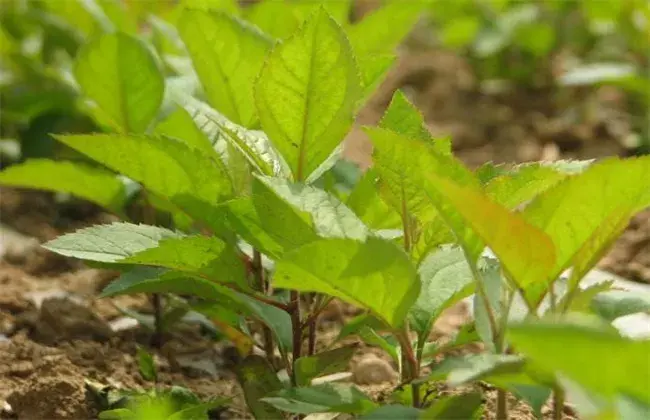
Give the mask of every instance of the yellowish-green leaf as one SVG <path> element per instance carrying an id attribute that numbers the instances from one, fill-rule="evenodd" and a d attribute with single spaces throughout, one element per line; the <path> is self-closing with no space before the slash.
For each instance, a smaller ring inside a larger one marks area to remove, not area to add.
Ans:
<path id="1" fill-rule="evenodd" d="M 198 150 L 204 153 L 208 156 L 216 156 L 216 153 L 210 141 L 203 131 L 197 126 L 192 117 L 184 108 L 179 107 L 174 111 L 164 120 L 157 125 L 155 129 L 155 134 L 164 135 L 180 140 L 189 146 Z"/>
<path id="2" fill-rule="evenodd" d="M 537 164 L 527 164 L 521 165 L 505 173 L 490 180 L 485 188 L 487 194 L 494 201 L 506 207 L 511 209 L 527 202 L 559 182 L 567 176 L 550 166 L 543 165 Z"/>
<path id="3" fill-rule="evenodd" d="M 187 47 L 210 104 L 235 123 L 248 127 L 255 126 L 257 119 L 253 99 L 253 83 L 263 65 L 265 57 L 271 45 L 271 41 L 254 27 L 220 12 L 197 10 L 188 10 L 183 13 L 178 24 L 180 34 Z"/>
<path id="4" fill-rule="evenodd" d="M 392 243 L 371 236 L 365 243 L 349 239 L 322 239 L 311 243 L 286 254 L 277 264 L 274 276 L 274 286 L 284 288 L 288 288 L 301 291 L 325 293 L 370 310 L 393 327 L 399 327 L 404 321 L 409 309 L 419 294 L 420 286 L 415 269 L 404 252 Z"/>
<path id="5" fill-rule="evenodd" d="M 381 198 L 377 186 L 378 175 L 372 167 L 362 177 L 355 185 L 346 202 L 347 206 L 356 213 L 359 218 L 369 227 L 375 229 L 393 229 L 400 228 L 402 223 L 399 215 L 392 206 L 387 205 Z"/>
<path id="6" fill-rule="evenodd" d="M 367 54 L 363 55 L 357 55 L 357 61 L 361 77 L 361 83 L 363 88 L 363 92 L 358 106 L 362 106 L 371 96 L 376 90 L 394 63 L 396 58 L 395 54 Z"/>
<path id="7" fill-rule="evenodd" d="M 485 244 L 497 255 L 505 272 L 522 288 L 528 285 L 543 282 L 548 272 L 553 266 L 555 259 L 553 244 L 548 236 L 537 228 L 529 224 L 519 215 L 492 201 L 483 193 L 475 188 L 463 186 L 437 175 L 431 174 L 425 187 L 427 193 L 441 214 L 455 233 L 458 240 L 470 259 L 477 259 Z"/>
<path id="8" fill-rule="evenodd" d="M 570 177 L 535 198 L 525 209 L 523 215 L 528 223 L 539 228 L 551 238 L 556 249 L 556 259 L 555 263 L 544 279 L 547 284 L 555 280 L 564 270 L 575 264 L 580 271 L 574 276 L 577 280 L 588 271 L 612 242 L 632 216 L 637 212 L 650 205 L 650 156 L 625 160 L 609 159 L 591 166 L 582 173 Z M 528 293 L 532 301 L 539 302 L 546 290 L 535 290 Z"/>
<path id="9" fill-rule="evenodd" d="M 319 8 L 294 35 L 281 44 L 277 44 L 268 58 L 256 83 L 255 90 L 255 101 L 261 124 L 271 141 L 290 167 L 295 179 L 301 181 L 306 179 L 332 152 L 340 143 L 352 124 L 354 110 L 361 93 L 360 83 L 353 54 L 343 31 L 323 9 Z"/>
<path id="10" fill-rule="evenodd" d="M 83 48 L 78 54 L 74 68 L 74 75 L 84 94 L 96 103 L 98 108 L 96 112 L 116 130 L 123 132 L 143 133 L 157 114 L 163 99 L 164 89 L 164 79 L 156 60 L 146 45 L 136 38 L 119 32 L 100 36 Z"/>
<path id="11" fill-rule="evenodd" d="M 95 203 L 118 214 L 122 214 L 126 200 L 125 184 L 109 171 L 83 163 L 77 163 L 61 161 L 57 162 L 45 159 L 33 159 L 20 164 L 10 166 L 0 173 L 0 185 L 29 188 L 68 193 Z"/>

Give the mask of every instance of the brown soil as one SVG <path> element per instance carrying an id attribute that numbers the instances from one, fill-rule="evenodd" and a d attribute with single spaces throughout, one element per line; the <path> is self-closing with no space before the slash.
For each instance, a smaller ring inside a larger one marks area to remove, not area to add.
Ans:
<path id="1" fill-rule="evenodd" d="M 0 196 L 1 223 L 37 239 L 30 243 L 2 243 L 5 250 L 0 267 L 0 410 L 5 400 L 11 407 L 12 412 L 2 412 L 0 416 L 27 419 L 60 418 L 89 418 L 96 415 L 97 405 L 89 399 L 85 381 L 90 380 L 120 389 L 140 389 L 152 386 L 139 376 L 135 357 L 137 344 L 147 346 L 151 335 L 140 327 L 114 333 L 109 324 L 123 316 L 115 305 L 140 311 L 151 311 L 144 295 L 98 300 L 94 298 L 115 273 L 85 267 L 79 262 L 57 256 L 38 247 L 38 243 L 81 226 L 115 219 L 86 204 L 58 205 L 51 194 L 2 189 Z M 586 158 L 626 154 L 621 140 L 628 130 L 625 122 L 608 117 L 578 123 L 554 108 L 547 92 L 489 95 L 481 94 L 466 65 L 456 56 L 439 52 L 421 52 L 402 56 L 396 68 L 359 118 L 359 124 L 376 124 L 396 88 L 403 88 L 421 109 L 433 134 L 453 136 L 456 153 L 472 167 L 490 160 L 498 162 L 565 158 Z M 233 374 L 227 368 L 222 344 L 210 341 L 194 326 L 173 331 L 162 350 L 155 352 L 162 385 L 184 385 L 203 397 L 232 396 L 233 400 L 221 418 L 249 418 Z M 635 280 L 650 282 L 650 212 L 646 211 L 636 218 L 601 265 L 609 270 Z M 333 309 L 324 314 L 318 346 L 330 344 L 341 325 L 354 312 L 344 305 L 334 305 Z M 365 168 L 371 164 L 371 145 L 356 128 L 346 141 L 346 157 Z M 447 313 L 436 325 L 431 338 L 443 340 L 456 331 L 468 318 L 467 310 L 460 306 Z M 352 373 L 372 354 L 394 369 L 388 357 L 378 349 L 361 345 L 350 367 Z M 393 376 L 388 382 L 361 386 L 364 390 L 378 400 L 386 401 L 397 381 Z M 616 91 L 602 90 L 590 95 L 605 109 L 622 107 L 620 95 Z M 517 419 L 533 418 L 527 405 L 511 399 L 511 417 Z M 488 408 L 494 404 L 494 390 L 485 392 Z M 454 392 L 443 387 L 439 391 L 443 393 Z M 546 406 L 544 416 L 551 416 Z"/>

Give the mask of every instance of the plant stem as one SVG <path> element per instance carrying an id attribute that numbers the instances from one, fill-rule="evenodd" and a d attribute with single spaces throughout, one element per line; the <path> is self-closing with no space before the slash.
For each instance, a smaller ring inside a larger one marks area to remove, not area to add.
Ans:
<path id="1" fill-rule="evenodd" d="M 253 250 L 253 258 L 251 267 L 258 287 L 261 293 L 268 295 L 271 293 L 270 286 L 267 281 L 261 259 L 261 253 L 256 249 Z M 261 324 L 263 340 L 263 345 L 266 356 L 269 362 L 273 365 L 273 361 L 275 353 L 275 345 L 272 333 L 269 327 L 263 323 L 259 323 Z"/>
<path id="2" fill-rule="evenodd" d="M 495 313 L 489 300 L 488 296 L 481 274 L 480 274 L 475 262 L 468 258 L 467 257 L 477 288 L 477 292 L 479 296 L 483 301 L 488 317 L 488 320 L 492 334 L 493 340 L 497 337 L 499 331 Z"/>
<path id="3" fill-rule="evenodd" d="M 291 291 L 290 298 L 291 308 L 289 312 L 291 318 L 293 334 L 293 351 L 292 366 L 298 358 L 300 358 L 302 347 L 302 331 L 303 331 L 300 318 L 300 293 L 297 291 Z M 294 368 L 291 366 L 291 381 L 293 386 L 297 386 L 297 382 Z"/>
<path id="4" fill-rule="evenodd" d="M 497 389 L 497 397 L 496 420 L 507 420 L 508 418 L 507 394 L 505 390 L 501 389 Z"/>
<path id="5" fill-rule="evenodd" d="M 565 397 L 564 391 L 561 387 L 557 386 L 554 390 L 553 399 L 553 416 L 554 420 L 562 420 L 563 416 L 563 413 Z"/>
<path id="6" fill-rule="evenodd" d="M 402 381 L 411 383 L 413 407 L 418 408 L 420 405 L 419 384 L 413 384 L 414 380 L 418 379 L 419 375 L 419 364 L 412 347 L 409 336 L 408 327 L 407 325 L 401 330 L 397 331 L 395 335 L 399 342 L 402 349 L 404 368 L 406 379 Z"/>
<path id="7" fill-rule="evenodd" d="M 164 332 L 162 316 L 162 301 L 160 293 L 153 293 L 151 296 L 151 301 L 153 309 L 154 317 L 154 332 L 151 339 L 151 346 L 158 348 L 162 345 Z"/>

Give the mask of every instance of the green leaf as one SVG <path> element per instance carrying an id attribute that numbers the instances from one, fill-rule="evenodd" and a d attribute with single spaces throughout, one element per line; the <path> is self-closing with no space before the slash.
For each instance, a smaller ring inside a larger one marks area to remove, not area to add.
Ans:
<path id="1" fill-rule="evenodd" d="M 336 237 L 363 240 L 367 237 L 368 229 L 358 217 L 334 196 L 322 190 L 312 186 L 289 182 L 280 178 L 258 177 L 260 182 L 264 184 L 280 198 L 301 212 L 310 214 L 312 223 L 317 234 L 322 237 Z"/>
<path id="2" fill-rule="evenodd" d="M 369 227 L 373 229 L 388 229 L 401 228 L 401 220 L 399 214 L 382 200 L 379 194 L 377 182 L 378 177 L 376 172 L 372 167 L 364 173 L 364 174 L 354 187 L 345 204 Z"/>
<path id="3" fill-rule="evenodd" d="M 395 132 L 408 137 L 421 140 L 425 142 L 432 141 L 432 137 L 428 130 L 424 127 L 424 120 L 418 109 L 409 101 L 401 90 L 396 91 L 386 112 L 382 118 L 380 124 L 381 127 Z"/>
<path id="4" fill-rule="evenodd" d="M 289 173 L 286 165 L 279 156 L 277 152 L 270 143 L 265 133 L 257 130 L 249 130 L 239 125 L 233 123 L 208 105 L 190 96 L 179 94 L 179 101 L 192 116 L 195 122 L 210 138 L 221 137 L 229 144 L 240 151 L 246 158 L 250 164 L 258 173 L 266 175 L 284 176 Z"/>
<path id="5" fill-rule="evenodd" d="M 164 90 L 164 79 L 154 57 L 146 45 L 136 38 L 123 33 L 118 33 L 104 34 L 87 45 L 78 53 L 74 68 L 74 75 L 84 94 L 94 101 L 98 106 L 102 116 L 108 120 L 113 128 L 121 132 L 143 133 L 157 114 L 162 101 Z"/>
<path id="6" fill-rule="evenodd" d="M 332 152 L 340 143 L 352 124 L 354 110 L 361 93 L 360 83 L 353 54 L 343 32 L 332 18 L 321 8 L 307 20 L 298 32 L 281 44 L 277 44 L 268 58 L 255 85 L 255 101 L 262 127 L 289 166 L 296 180 L 305 180 Z"/>
<path id="7" fill-rule="evenodd" d="M 321 352 L 315 355 L 298 358 L 294 363 L 295 374 L 298 386 L 308 386 L 314 378 L 346 370 L 352 357 L 357 349 L 357 345 L 351 345 L 327 351 Z"/>
<path id="8" fill-rule="evenodd" d="M 274 258 L 279 258 L 286 252 L 311 242 L 318 238 L 313 227 L 313 223 L 309 214 L 301 211 L 290 205 L 275 193 L 271 188 L 256 177 L 252 182 L 252 197 L 229 201 L 224 206 L 228 226 L 246 241 L 262 252 Z"/>
<path id="9" fill-rule="evenodd" d="M 412 1 L 414 2 L 391 2 L 367 15 L 358 23 L 348 28 L 349 37 L 356 53 L 360 56 L 371 54 L 393 52 L 414 26 L 422 13 L 423 9 L 427 6 L 426 2 Z"/>
<path id="10" fill-rule="evenodd" d="M 244 315 L 250 316 L 261 321 L 267 325 L 275 335 L 280 349 L 286 350 L 292 346 L 292 337 L 291 322 L 288 314 L 283 310 L 265 303 L 258 301 L 251 297 L 214 282 L 185 274 L 152 267 L 136 267 L 112 282 L 102 291 L 100 297 L 106 297 L 138 293 L 166 293 L 191 294 L 216 303 L 227 308 L 231 308 Z"/>
<path id="11" fill-rule="evenodd" d="M 517 373 L 503 373 L 488 377 L 483 379 L 483 381 L 510 392 L 517 398 L 526 401 L 530 406 L 538 419 L 543 419 L 542 409 L 548 400 L 552 391 L 550 387 L 542 385 L 535 381 L 525 372 Z"/>
<path id="12" fill-rule="evenodd" d="M 236 250 L 230 245 L 215 237 L 201 236 L 196 235 L 179 238 L 171 238 L 162 240 L 157 247 L 143 250 L 118 261 L 121 264 L 134 264 L 164 267 L 222 283 L 234 283 L 243 287 L 247 284 L 245 268 Z"/>
<path id="13" fill-rule="evenodd" d="M 524 210 L 523 215 L 527 222 L 545 232 L 551 239 L 556 250 L 556 261 L 541 279 L 543 288 L 527 289 L 528 300 L 538 304 L 544 295 L 546 286 L 553 281 L 567 268 L 574 264 L 574 272 L 569 286 L 570 290 L 576 287 L 578 281 L 598 260 L 635 213 L 650 205 L 650 157 L 645 157 L 623 160 L 612 158 L 593 165 L 580 174 L 568 178 L 535 198 Z"/>
<path id="14" fill-rule="evenodd" d="M 446 377 L 448 382 L 453 386 L 456 386 L 467 383 L 480 380 L 486 377 L 504 374 L 517 373 L 523 370 L 524 360 L 521 356 L 485 353 L 481 354 L 471 354 L 463 356 L 447 358 L 437 365 L 433 367 L 427 381 L 442 379 Z"/>
<path id="15" fill-rule="evenodd" d="M 141 376 L 147 381 L 157 381 L 157 371 L 152 355 L 142 348 L 143 347 L 138 346 L 137 349 L 138 366 Z"/>
<path id="16" fill-rule="evenodd" d="M 281 412 L 265 403 L 263 397 L 282 388 L 282 384 L 270 365 L 266 359 L 260 356 L 252 355 L 247 357 L 240 363 L 235 366 L 236 375 L 239 383 L 242 388 L 248 409 L 251 411 L 255 418 L 264 419 L 279 419 L 283 417 Z"/>
<path id="17" fill-rule="evenodd" d="M 390 419 L 413 420 L 419 420 L 421 411 L 411 406 L 399 405 L 384 405 L 359 418 L 362 420 L 381 420 Z"/>
<path id="18" fill-rule="evenodd" d="M 165 135 L 182 141 L 190 147 L 198 150 L 209 156 L 215 156 L 215 151 L 211 142 L 204 132 L 198 127 L 189 113 L 181 107 L 177 107 L 168 117 L 157 125 L 154 132 L 159 135 Z"/>
<path id="19" fill-rule="evenodd" d="M 68 193 L 95 203 L 117 214 L 122 214 L 127 199 L 124 183 L 112 173 L 100 168 L 79 162 L 52 161 L 45 159 L 31 159 L 21 164 L 11 165 L 0 173 L 0 185 L 27 188 L 31 188 Z"/>
<path id="20" fill-rule="evenodd" d="M 100 412 L 98 416 L 99 420 L 123 420 L 127 419 L 131 420 L 131 419 L 135 420 L 137 418 L 135 413 L 129 409 L 123 408 L 116 408 L 118 409 L 107 410 Z"/>
<path id="21" fill-rule="evenodd" d="M 362 328 L 367 327 L 378 329 L 386 328 L 382 321 L 373 316 L 369 314 L 363 314 L 353 318 L 345 323 L 341 328 L 338 335 L 336 341 L 341 340 L 351 335 L 358 334 Z"/>
<path id="22" fill-rule="evenodd" d="M 502 291 L 504 281 L 501 275 L 500 265 L 498 261 L 486 258 L 480 261 L 478 265 L 479 274 L 484 287 L 487 299 L 496 320 L 501 319 L 502 313 Z M 473 315 L 477 332 L 486 346 L 492 351 L 495 351 L 493 332 L 485 302 L 481 295 L 477 293 L 473 297 Z"/>
<path id="23" fill-rule="evenodd" d="M 357 61 L 361 77 L 361 83 L 363 90 L 358 106 L 359 108 L 364 105 L 367 101 L 376 91 L 380 84 L 384 79 L 390 69 L 396 61 L 396 56 L 393 54 L 373 54 L 357 55 Z"/>
<path id="24" fill-rule="evenodd" d="M 186 10 L 178 21 L 179 32 L 187 47 L 210 104 L 235 123 L 248 127 L 255 126 L 257 119 L 253 99 L 253 84 L 261 69 L 272 41 L 254 27 L 224 13 L 215 11 Z"/>
<path id="25" fill-rule="evenodd" d="M 587 390 L 606 398 L 612 399 L 618 394 L 628 394 L 647 404 L 650 402 L 650 395 L 647 391 L 650 383 L 650 341 L 634 341 L 623 338 L 614 330 L 571 323 L 560 323 L 549 321 L 541 321 L 509 326 L 507 338 L 518 351 L 530 358 L 537 366 L 550 372 L 554 372 L 576 382 Z"/>
<path id="26" fill-rule="evenodd" d="M 461 249 L 457 247 L 445 247 L 428 255 L 419 267 L 418 272 L 422 286 L 420 295 L 410 311 L 411 320 L 414 328 L 423 339 L 427 337 L 436 318 L 447 308 L 472 293 L 474 279 L 470 268 Z"/>
<path id="27" fill-rule="evenodd" d="M 612 280 L 594 284 L 583 289 L 579 287 L 575 289 L 572 293 L 566 293 L 558 303 L 557 306 L 563 309 L 564 312 L 583 312 L 587 313 L 591 311 L 593 298 L 602 292 L 612 290 L 614 286 L 613 280 Z"/>
<path id="28" fill-rule="evenodd" d="M 364 243 L 348 239 L 324 239 L 313 242 L 287 254 L 277 263 L 274 278 L 274 286 L 304 291 L 324 293 L 371 310 L 390 325 L 396 327 L 402 324 L 409 309 L 419 294 L 420 286 L 415 270 L 405 253 L 390 242 L 371 237 Z"/>
<path id="29" fill-rule="evenodd" d="M 604 319 L 610 322 L 620 317 L 641 312 L 650 313 L 650 294 L 628 291 L 610 291 L 598 294 L 591 302 L 591 308 L 600 316 Z"/>
<path id="30" fill-rule="evenodd" d="M 304 414 L 334 412 L 341 412 L 353 414 L 363 414 L 378 406 L 373 402 L 353 385 L 333 384 L 321 384 L 316 386 L 306 387 L 299 387 L 281 390 L 261 400 L 273 406 L 286 412 Z"/>
<path id="31" fill-rule="evenodd" d="M 104 225 L 97 225 L 68 234 L 59 237 L 44 244 L 43 247 L 49 250 L 66 256 L 93 261 L 113 263 L 147 249 L 157 247 L 163 239 L 182 237 L 181 234 L 163 228 L 141 224 L 137 225 L 128 223 L 113 223 Z"/>
<path id="32" fill-rule="evenodd" d="M 430 221 L 436 217 L 436 212 L 432 207 L 428 197 L 423 185 L 427 182 L 426 175 L 431 172 L 444 174 L 462 184 L 474 185 L 478 183 L 472 173 L 459 162 L 450 157 L 437 152 L 435 143 L 428 143 L 416 138 L 406 137 L 382 128 L 372 128 L 366 127 L 365 130 L 374 144 L 373 158 L 375 163 L 375 169 L 381 180 L 380 189 L 382 196 L 401 216 L 402 220 L 409 220 L 413 217 L 417 217 L 421 222 Z"/>
<path id="33" fill-rule="evenodd" d="M 198 220 L 203 220 L 211 216 L 207 208 L 232 196 L 232 186 L 224 165 L 220 160 L 211 158 L 198 151 L 172 139 L 140 136 L 110 135 L 69 135 L 67 136 L 55 136 L 57 140 L 120 173 L 142 184 L 151 192 L 168 200 L 185 211 Z M 213 225 L 220 225 L 218 219 Z"/>
<path id="34" fill-rule="evenodd" d="M 479 419 L 482 411 L 483 397 L 481 393 L 477 392 L 467 393 L 468 394 L 455 395 L 444 397 L 437 400 L 427 409 L 421 414 L 420 419 L 460 420 Z"/>
<path id="35" fill-rule="evenodd" d="M 535 163 L 519 165 L 513 169 L 491 179 L 485 187 L 486 194 L 494 201 L 508 208 L 513 209 L 522 204 L 527 202 L 556 184 L 566 177 L 566 175 L 547 165 Z"/>

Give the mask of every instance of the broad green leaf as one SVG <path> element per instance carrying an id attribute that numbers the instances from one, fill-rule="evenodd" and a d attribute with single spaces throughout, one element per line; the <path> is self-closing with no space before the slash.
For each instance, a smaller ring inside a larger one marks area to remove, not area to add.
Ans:
<path id="1" fill-rule="evenodd" d="M 485 187 L 486 194 L 494 201 L 506 207 L 512 209 L 527 202 L 559 182 L 566 177 L 565 175 L 549 166 L 535 163 L 520 165 L 511 170 L 506 171 L 505 173 L 490 180 Z"/>
<path id="2" fill-rule="evenodd" d="M 519 373 L 523 368 L 525 363 L 522 357 L 514 355 L 506 355 L 487 353 L 481 354 L 471 354 L 463 356 L 446 358 L 440 363 L 432 368 L 431 373 L 427 379 L 428 381 L 446 378 L 450 385 L 455 386 L 479 380 L 486 377 L 504 374 Z"/>
<path id="3" fill-rule="evenodd" d="M 136 38 L 117 31 L 117 33 L 104 34 L 87 45 L 80 51 L 75 62 L 74 75 L 84 94 L 96 103 L 102 116 L 108 120 L 113 128 L 121 132 L 143 133 L 157 114 L 162 101 L 164 90 L 164 79 L 156 61 L 146 45 Z"/>
<path id="4" fill-rule="evenodd" d="M 387 330 L 385 323 L 370 314 L 367 313 L 356 317 L 345 323 L 342 327 L 336 340 L 339 341 L 351 335 L 357 335 L 362 341 L 368 345 L 378 347 L 385 351 L 397 364 L 401 363 L 398 353 L 399 344 L 391 336 L 385 337 L 381 335 L 376 331 Z"/>
<path id="5" fill-rule="evenodd" d="M 421 410 L 410 406 L 400 405 L 396 405 L 384 405 L 359 418 L 362 420 L 380 420 L 391 419 L 412 420 L 416 420 L 420 419 Z"/>
<path id="6" fill-rule="evenodd" d="M 296 180 L 305 180 L 331 153 L 340 143 L 352 124 L 355 105 L 361 94 L 361 87 L 353 54 L 344 33 L 332 18 L 321 8 L 308 19 L 298 32 L 284 42 L 276 45 L 266 62 L 255 85 L 255 101 L 262 128 L 288 164 Z"/>
<path id="7" fill-rule="evenodd" d="M 148 191 L 168 200 L 198 220 L 216 218 L 208 211 L 209 207 L 230 197 L 232 193 L 232 186 L 224 165 L 220 160 L 211 158 L 198 151 L 172 139 L 140 136 L 112 135 L 69 135 L 67 136 L 55 136 L 57 140 L 120 173 L 144 185 Z M 218 216 L 212 224 L 219 225 Z"/>
<path id="8" fill-rule="evenodd" d="M 364 327 L 368 327 L 378 329 L 386 328 L 382 321 L 373 316 L 369 314 L 363 314 L 349 320 L 342 326 L 338 336 L 337 341 L 347 337 L 351 335 L 358 334 L 360 330 Z"/>
<path id="9" fill-rule="evenodd" d="M 225 213 L 228 226 L 246 241 L 262 252 L 274 258 L 279 258 L 286 252 L 318 239 L 310 215 L 292 206 L 280 197 L 266 184 L 256 177 L 253 181 L 251 197 L 229 201 L 224 205 Z"/>
<path id="10" fill-rule="evenodd" d="M 437 215 L 423 186 L 427 182 L 426 173 L 440 173 L 453 179 L 461 185 L 473 185 L 478 184 L 472 173 L 459 162 L 450 157 L 436 152 L 434 143 L 427 143 L 419 139 L 406 137 L 382 128 L 372 128 L 366 127 L 365 130 L 373 142 L 374 148 L 373 158 L 375 163 L 375 169 L 380 178 L 380 190 L 384 198 L 401 216 L 403 220 L 408 220 L 413 217 L 417 217 L 422 223 L 430 221 Z"/>
<path id="11" fill-rule="evenodd" d="M 533 410 L 535 416 L 539 419 L 543 419 L 542 409 L 548 400 L 552 391 L 550 387 L 542 385 L 534 380 L 525 372 L 519 372 L 517 373 L 503 373 L 483 378 L 483 381 L 490 384 L 510 392 L 516 397 L 527 402 Z"/>
<path id="12" fill-rule="evenodd" d="M 246 403 L 255 418 L 264 419 L 279 419 L 283 417 L 281 412 L 264 402 L 263 397 L 271 393 L 279 391 L 282 387 L 280 380 L 267 360 L 261 356 L 251 355 L 246 358 L 235 366 L 235 370 L 238 381 L 244 393 Z"/>
<path id="13" fill-rule="evenodd" d="M 378 178 L 376 171 L 370 167 L 364 174 L 354 187 L 346 201 L 346 205 L 369 227 L 373 229 L 390 229 L 401 228 L 402 223 L 399 214 L 382 200 L 379 194 L 377 182 Z"/>
<path id="14" fill-rule="evenodd" d="M 480 419 L 482 411 L 483 399 L 482 394 L 478 392 L 466 393 L 468 394 L 455 395 L 444 397 L 437 400 L 427 409 L 421 414 L 420 419 L 433 420 L 457 420 Z"/>
<path id="15" fill-rule="evenodd" d="M 170 415 L 166 420 L 191 420 L 196 419 L 209 418 L 209 412 L 218 407 L 224 406 L 231 400 L 228 398 L 219 398 L 203 403 L 196 403 L 188 406 Z"/>
<path id="16" fill-rule="evenodd" d="M 235 123 L 248 127 L 255 126 L 257 119 L 253 99 L 253 83 L 261 69 L 272 41 L 255 28 L 222 12 L 197 10 L 186 10 L 180 18 L 178 24 L 179 33 L 187 47 L 210 104 Z"/>
<path id="17" fill-rule="evenodd" d="M 635 213 L 650 205 L 650 156 L 625 160 L 609 159 L 593 165 L 580 174 L 568 178 L 535 198 L 524 210 L 523 215 L 527 222 L 545 232 L 551 239 L 556 250 L 556 259 L 554 264 L 542 279 L 545 286 L 553 281 L 567 268 L 575 263 L 576 271 L 573 275 L 577 281 L 593 266 L 629 220 Z M 531 289 L 526 291 L 530 301 L 538 303 L 546 290 Z M 569 287 L 576 287 L 576 281 Z"/>
<path id="18" fill-rule="evenodd" d="M 367 237 L 368 229 L 358 217 L 347 207 L 332 195 L 322 190 L 312 186 L 289 182 L 279 178 L 259 177 L 260 182 L 282 199 L 300 212 L 311 214 L 311 221 L 317 234 L 322 237 L 336 237 L 363 240 Z"/>
<path id="19" fill-rule="evenodd" d="M 83 229 L 59 237 L 44 244 L 45 248 L 62 255 L 86 260 L 111 263 L 115 263 L 123 259 L 150 248 L 155 248 L 165 239 L 182 237 L 182 234 L 163 228 L 141 224 L 137 225 L 128 223 L 111 223 L 113 224 L 98 225 Z"/>
<path id="20" fill-rule="evenodd" d="M 432 137 L 428 130 L 424 127 L 424 120 L 418 109 L 409 101 L 401 90 L 397 90 L 394 95 L 389 106 L 381 120 L 380 125 L 381 127 L 395 132 L 408 137 L 421 140 L 425 142 L 432 142 Z"/>
<path id="21" fill-rule="evenodd" d="M 265 133 L 260 131 L 247 129 L 230 121 L 207 104 L 187 95 L 179 95 L 178 100 L 192 116 L 195 122 L 210 139 L 221 138 L 241 152 L 247 159 L 256 172 L 266 175 L 285 176 L 290 172 L 285 168 L 286 164 L 282 161 L 277 152 L 270 143 Z"/>
<path id="22" fill-rule="evenodd" d="M 414 26 L 427 4 L 419 1 L 406 2 L 393 1 L 366 16 L 359 22 L 348 28 L 349 37 L 356 53 L 360 56 L 375 53 L 392 53 Z"/>
<path id="23" fill-rule="evenodd" d="M 242 286 L 246 286 L 246 273 L 241 259 L 233 247 L 215 237 L 201 236 L 188 236 L 180 238 L 171 238 L 162 240 L 157 247 L 143 250 L 118 261 L 119 264 L 133 264 L 164 267 L 221 283 L 233 283 Z"/>
<path id="24" fill-rule="evenodd" d="M 612 290 L 607 292 L 598 294 L 591 302 L 591 308 L 600 316 L 610 322 L 620 317 L 641 312 L 650 313 L 650 294 L 628 291 L 616 291 Z"/>
<path id="25" fill-rule="evenodd" d="M 405 253 L 392 243 L 380 239 L 369 237 L 365 243 L 347 239 L 323 239 L 313 242 L 287 254 L 277 263 L 273 281 L 276 287 L 287 288 L 303 291 L 324 293 L 371 310 L 394 328 L 403 323 L 409 309 L 419 294 L 420 286 L 415 270 Z"/>
<path id="26" fill-rule="evenodd" d="M 447 308 L 472 293 L 472 287 L 474 279 L 470 268 L 461 249 L 456 247 L 447 247 L 431 253 L 427 256 L 418 268 L 418 272 L 421 283 L 421 293 L 410 311 L 412 325 L 422 339 L 427 337 L 436 318 Z"/>
<path id="27" fill-rule="evenodd" d="M 299 358 L 294 362 L 295 373 L 298 386 L 308 386 L 314 378 L 342 371 L 347 370 L 350 361 L 356 350 L 357 345 L 352 345 L 322 352 L 312 356 L 307 356 Z"/>
<path id="28" fill-rule="evenodd" d="M 125 185 L 116 175 L 103 169 L 79 162 L 54 161 L 45 159 L 31 159 L 21 164 L 11 165 L 0 173 L 0 185 L 27 188 L 31 188 L 68 193 L 95 203 L 117 214 L 122 214 L 127 200 Z"/>
<path id="29" fill-rule="evenodd" d="M 212 10 L 217 11 L 224 11 L 234 15 L 239 11 L 238 4 L 236 0 L 180 0 L 183 7 L 187 9 L 195 9 L 203 11 L 208 11 Z"/>
<path id="30" fill-rule="evenodd" d="M 484 194 L 475 188 L 465 187 L 433 174 L 430 174 L 425 189 L 434 204 L 455 233 L 469 258 L 476 259 L 483 248 L 482 242 L 486 244 L 497 256 L 505 273 L 521 288 L 538 283 L 543 282 L 555 259 L 553 244 L 546 234 L 528 223 L 518 214 L 510 212 L 504 207 L 492 201 Z"/>
<path id="31" fill-rule="evenodd" d="M 618 394 L 628 394 L 647 404 L 650 403 L 650 395 L 647 390 L 650 385 L 650 341 L 635 341 L 623 338 L 615 331 L 571 323 L 560 323 L 548 321 L 542 321 L 509 326 L 508 339 L 518 351 L 528 357 L 541 368 L 561 375 L 576 382 L 587 390 L 606 398 L 612 399 Z"/>
<path id="32" fill-rule="evenodd" d="M 185 109 L 178 107 L 164 120 L 157 125 L 154 132 L 159 135 L 165 135 L 174 138 L 183 142 L 189 146 L 198 150 L 209 156 L 214 156 L 215 154 L 212 144 L 204 132 L 197 126 L 192 117 Z"/>
<path id="33" fill-rule="evenodd" d="M 618 396 L 616 404 L 619 418 L 629 420 L 646 420 L 650 415 L 650 405 L 642 403 L 637 399 L 626 396 Z"/>
<path id="34" fill-rule="evenodd" d="M 138 293 L 165 293 L 190 294 L 234 310 L 239 313 L 259 320 L 266 324 L 275 335 L 280 349 L 286 350 L 291 347 L 292 341 L 291 320 L 286 312 L 274 306 L 258 301 L 251 297 L 214 282 L 185 274 L 154 267 L 143 267 L 139 266 L 123 274 L 117 279 L 109 284 L 102 292 L 100 297 L 107 297 Z M 211 311 L 202 310 L 201 312 L 211 313 Z"/>
<path id="35" fill-rule="evenodd" d="M 353 414 L 363 414 L 377 407 L 377 404 L 373 402 L 363 393 L 353 385 L 333 384 L 321 384 L 316 386 L 306 387 L 299 387 L 281 390 L 261 400 L 269 404 L 286 412 L 304 414 L 332 412 L 341 412 Z"/>

